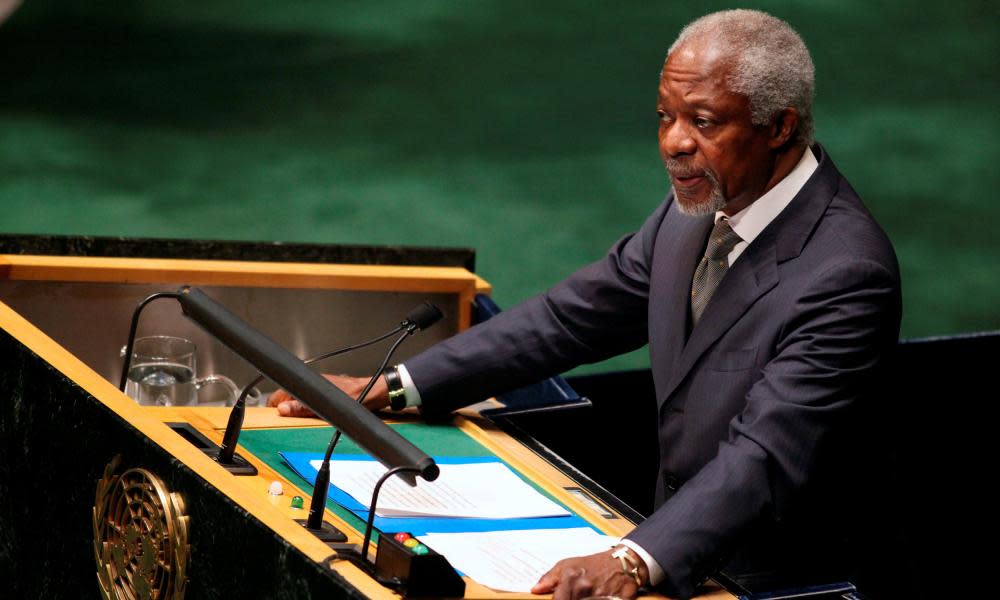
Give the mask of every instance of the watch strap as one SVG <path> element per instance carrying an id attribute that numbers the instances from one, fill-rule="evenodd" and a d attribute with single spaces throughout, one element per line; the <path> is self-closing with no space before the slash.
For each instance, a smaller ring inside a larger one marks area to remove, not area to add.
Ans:
<path id="1" fill-rule="evenodd" d="M 390 367 L 384 371 L 383 377 L 387 385 L 391 410 L 398 411 L 406 409 L 406 401 L 405 390 L 397 367 Z"/>

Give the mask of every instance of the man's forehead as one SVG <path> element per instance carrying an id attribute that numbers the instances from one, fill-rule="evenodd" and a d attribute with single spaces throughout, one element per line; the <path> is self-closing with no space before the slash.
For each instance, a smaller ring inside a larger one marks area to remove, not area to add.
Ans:
<path id="1" fill-rule="evenodd" d="M 670 71 L 679 75 L 690 74 L 697 74 L 703 77 L 725 75 L 733 63 L 734 57 L 731 50 L 721 43 L 714 36 L 706 35 L 686 40 L 671 52 L 664 64 L 664 72 Z"/>
<path id="2" fill-rule="evenodd" d="M 706 86 L 714 91 L 712 95 L 729 91 L 728 78 L 733 61 L 732 54 L 712 39 L 698 39 L 696 40 L 687 40 L 671 52 L 664 65 L 658 88 L 658 94 L 661 98 L 667 95 L 669 86 L 676 86 L 680 90 L 692 90 L 696 88 L 705 91 Z"/>

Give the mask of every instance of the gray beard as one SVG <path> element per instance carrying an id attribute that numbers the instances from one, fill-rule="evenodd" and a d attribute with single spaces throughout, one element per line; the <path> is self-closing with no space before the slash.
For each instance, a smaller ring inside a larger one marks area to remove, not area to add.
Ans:
<path id="1" fill-rule="evenodd" d="M 675 188 L 674 193 L 678 208 L 681 213 L 688 216 L 696 217 L 714 214 L 725 206 L 728 201 L 723 195 L 718 181 L 712 173 L 706 171 L 704 174 L 708 180 L 711 186 L 711 190 L 709 198 L 703 202 L 688 202 L 680 192 Z"/>

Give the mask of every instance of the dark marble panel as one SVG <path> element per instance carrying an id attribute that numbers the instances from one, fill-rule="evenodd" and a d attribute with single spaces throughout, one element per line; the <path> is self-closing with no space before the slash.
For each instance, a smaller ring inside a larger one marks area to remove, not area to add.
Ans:
<path id="1" fill-rule="evenodd" d="M 318 598 L 363 597 L 338 575 L 314 563 L 201 478 L 5 332 L 0 332 L 0 579 L 3 583 L 3 598 L 99 598 L 93 545 L 92 516 L 96 486 L 106 464 L 118 453 L 123 457 L 122 468 L 144 467 L 161 477 L 169 489 L 184 495 L 190 520 L 190 543 L 192 548 L 186 598 Z"/>
<path id="2" fill-rule="evenodd" d="M 0 234 L 0 254 L 28 254 L 72 256 L 130 257 L 254 261 L 303 262 L 382 265 L 463 267 L 473 272 L 475 268 L 475 250 L 468 248 L 429 248 L 425 247 L 235 241 L 73 236 Z"/>

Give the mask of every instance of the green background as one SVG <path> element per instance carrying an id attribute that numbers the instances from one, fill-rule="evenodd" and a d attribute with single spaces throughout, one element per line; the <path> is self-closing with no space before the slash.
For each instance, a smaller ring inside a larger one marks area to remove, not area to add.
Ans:
<path id="1" fill-rule="evenodd" d="M 637 227 L 668 190 L 656 148 L 655 87 L 664 52 L 683 24 L 705 12 L 730 6 L 721 3 L 304 1 L 286 3 L 208 0 L 27 3 L 0 27 L 0 232 L 475 247 L 479 272 L 494 284 L 499 304 L 509 307 L 601 255 L 614 240 Z M 817 136 L 887 230 L 901 259 L 904 289 L 904 338 L 998 328 L 1000 320 L 1000 247 L 992 234 L 1000 214 L 998 170 L 1000 11 L 996 2 L 886 2 L 836 1 L 754 3 L 794 24 L 811 48 L 817 68 Z M 614 367 L 645 365 L 642 352 L 613 362 Z"/>

